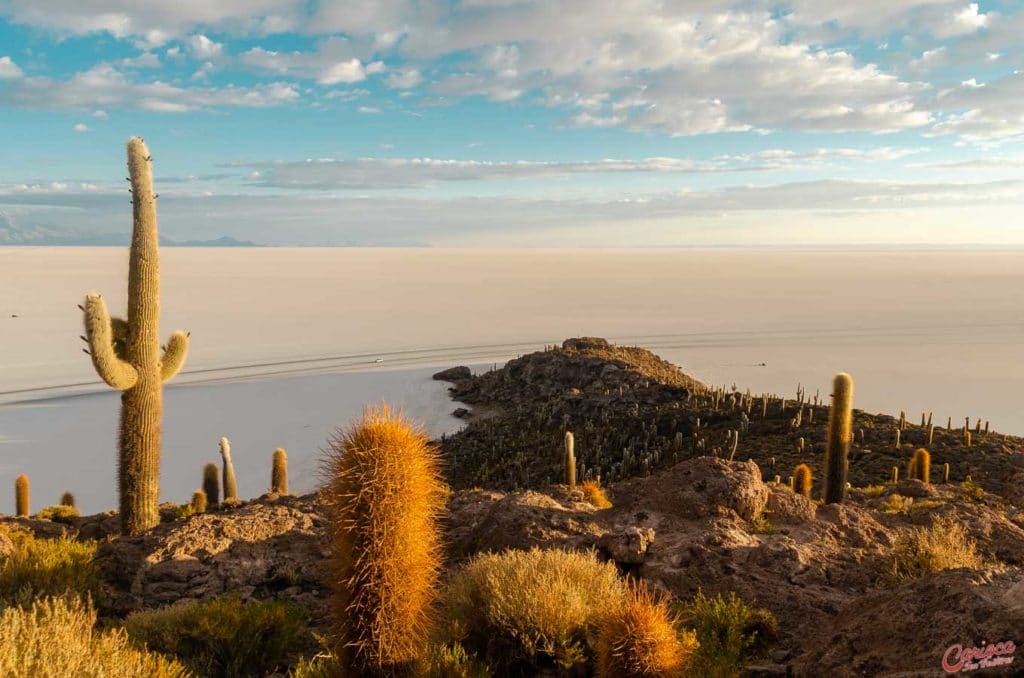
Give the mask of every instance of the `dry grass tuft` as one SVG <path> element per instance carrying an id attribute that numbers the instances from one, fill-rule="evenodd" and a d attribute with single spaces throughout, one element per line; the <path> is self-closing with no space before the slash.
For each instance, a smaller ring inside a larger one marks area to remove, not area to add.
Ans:
<path id="1" fill-rule="evenodd" d="M 949 569 L 964 568 L 978 568 L 982 566 L 982 560 L 977 552 L 976 543 L 967 533 L 961 524 L 950 516 L 943 516 L 935 519 L 929 528 L 917 528 L 900 532 L 896 538 L 895 543 L 890 559 L 890 579 L 896 583 L 918 578 L 927 574 Z"/>
<path id="2" fill-rule="evenodd" d="M 441 561 L 439 517 L 445 506 L 447 490 L 441 479 L 437 452 L 421 429 L 383 405 L 367 409 L 361 421 L 331 437 L 324 467 L 325 483 L 320 496 L 326 511 L 331 557 L 328 564 L 332 593 L 330 604 L 334 621 L 332 648 L 344 665 L 365 674 L 392 672 L 417 661 L 425 648 L 432 627 L 430 611 L 435 599 Z"/>
<path id="3" fill-rule="evenodd" d="M 65 537 L 54 539 L 37 538 L 29 530 L 0 528 L 12 541 L 13 549 L 6 557 L 0 559 L 0 607 L 7 605 L 28 605 L 39 597 L 72 595 L 95 598 L 99 590 L 99 575 L 93 561 L 96 545 L 93 541 L 79 541 Z"/>
<path id="4" fill-rule="evenodd" d="M 62 504 L 49 506 L 41 510 L 36 516 L 37 519 L 41 519 L 64 523 L 70 523 L 74 518 L 78 518 L 80 515 L 79 509 L 72 505 L 64 505 Z"/>
<path id="5" fill-rule="evenodd" d="M 611 508 L 613 504 L 607 497 L 603 489 L 598 481 L 588 480 L 581 484 L 581 489 L 587 502 L 599 509 Z"/>
<path id="6" fill-rule="evenodd" d="M 96 615 L 89 604 L 77 599 L 47 598 L 35 602 L 27 609 L 8 607 L 0 615 L 0 674 L 6 678 L 168 678 L 183 678 L 190 675 L 184 667 L 159 655 L 132 647 L 123 630 L 100 632 L 94 630 Z"/>
<path id="7" fill-rule="evenodd" d="M 497 554 L 478 555 L 450 580 L 447 595 L 447 615 L 452 637 L 497 667 L 517 662 L 535 665 L 554 662 L 566 668 L 585 659 L 586 639 L 601 619 L 614 612 L 623 600 L 624 588 L 613 563 L 600 563 L 594 553 L 534 549 L 528 551 L 512 550 Z"/>
<path id="8" fill-rule="evenodd" d="M 630 588 L 621 606 L 603 620 L 598 632 L 596 648 L 596 675 L 601 678 L 676 678 L 683 674 L 699 644 L 694 631 L 679 632 L 677 619 L 670 610 L 667 601 L 656 599 L 643 584 Z"/>

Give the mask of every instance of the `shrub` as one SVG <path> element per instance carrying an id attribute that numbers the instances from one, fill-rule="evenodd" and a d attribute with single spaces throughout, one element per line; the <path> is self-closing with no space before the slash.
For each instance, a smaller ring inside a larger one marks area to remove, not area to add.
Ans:
<path id="1" fill-rule="evenodd" d="M 778 629 L 776 620 L 768 609 L 752 608 L 732 591 L 726 597 L 720 594 L 709 598 L 699 591 L 691 603 L 683 608 L 682 617 L 684 624 L 695 631 L 699 645 L 694 657 L 693 670 L 695 675 L 711 678 L 730 678 L 742 674 L 747 657 L 763 648 L 764 644 L 775 636 Z"/>
<path id="2" fill-rule="evenodd" d="M 157 651 L 175 655 L 200 676 L 231 678 L 263 675 L 288 665 L 290 658 L 312 644 L 302 611 L 292 603 L 284 601 L 267 601 L 244 603 L 239 598 L 229 597 L 200 602 L 181 603 L 155 610 L 132 613 L 125 621 L 125 628 L 132 639 Z"/>
<path id="3" fill-rule="evenodd" d="M 49 506 L 41 510 L 36 516 L 37 519 L 49 520 L 62 523 L 69 523 L 75 518 L 80 517 L 80 512 L 74 505 L 64 505 L 63 504 Z"/>
<path id="4" fill-rule="evenodd" d="M 79 541 L 65 537 L 54 539 L 41 539 L 24 529 L 6 529 L 6 533 L 11 540 L 14 550 L 4 558 L 0 558 L 0 607 L 7 605 L 28 605 L 38 597 L 67 595 L 96 598 L 99 591 L 99 574 L 92 560 L 97 545 L 91 541 Z"/>
<path id="5" fill-rule="evenodd" d="M 29 609 L 7 607 L 0 615 L 0 674 L 7 678 L 182 678 L 191 675 L 183 666 L 160 655 L 133 648 L 123 630 L 100 632 L 94 630 L 96 615 L 89 604 L 77 599 L 46 598 L 34 602 Z"/>
<path id="6" fill-rule="evenodd" d="M 967 534 L 962 525 L 950 516 L 943 516 L 935 519 L 929 528 L 916 528 L 909 530 L 904 530 L 897 534 L 893 550 L 890 557 L 890 578 L 894 583 L 917 578 L 927 574 L 949 569 L 962 568 L 979 568 L 982 564 L 982 558 L 978 555 L 975 541 Z"/>
<path id="7" fill-rule="evenodd" d="M 586 659 L 586 639 L 600 620 L 619 607 L 625 590 L 613 563 L 600 563 L 594 554 L 535 548 L 529 551 L 512 550 L 501 553 L 475 556 L 449 583 L 445 603 L 451 637 L 493 664 L 503 666 L 521 663 L 533 666 L 553 662 L 566 667 Z"/>
<path id="8" fill-rule="evenodd" d="M 434 643 L 428 646 L 416 664 L 408 673 L 417 678 L 490 678 L 493 674 L 486 666 L 470 655 L 466 651 L 459 643 L 443 644 Z M 358 674 L 346 669 L 337 657 L 328 653 L 324 653 L 311 658 L 301 660 L 289 674 L 289 678 L 357 678 Z"/>
<path id="9" fill-rule="evenodd" d="M 869 485 L 859 489 L 865 498 L 875 498 L 880 497 L 885 490 L 885 485 Z"/>
<path id="10" fill-rule="evenodd" d="M 879 506 L 880 510 L 886 513 L 904 513 L 908 511 L 913 504 L 913 498 L 907 497 L 897 494 L 891 494 L 883 500 Z"/>
<path id="11" fill-rule="evenodd" d="M 327 563 L 331 590 L 330 606 L 334 623 L 331 631 L 332 651 L 345 667 L 362 674 L 391 673 L 418 660 L 427 643 L 432 626 L 431 609 L 437 597 L 435 589 L 441 565 L 439 516 L 446 504 L 446 488 L 441 480 L 437 451 L 419 428 L 383 406 L 366 410 L 361 421 L 331 438 L 324 466 L 325 485 L 319 497 L 325 508 L 331 556 Z"/>
<path id="12" fill-rule="evenodd" d="M 581 489 L 587 502 L 600 509 L 611 508 L 613 505 L 606 495 L 599 482 L 588 480 L 581 484 Z"/>
<path id="13" fill-rule="evenodd" d="M 698 645 L 696 635 L 691 631 L 679 632 L 676 619 L 665 600 L 657 600 L 642 584 L 631 588 L 621 605 L 601 621 L 596 644 L 596 673 L 599 678 L 677 678 L 687 668 Z"/>

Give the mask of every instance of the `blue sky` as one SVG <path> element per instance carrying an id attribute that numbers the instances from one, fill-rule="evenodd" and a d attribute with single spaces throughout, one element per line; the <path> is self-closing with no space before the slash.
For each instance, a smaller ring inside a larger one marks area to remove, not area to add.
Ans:
<path id="1" fill-rule="evenodd" d="M 277 245 L 634 246 L 905 244 L 1024 244 L 1024 1 L 968 3 L 961 0 L 866 0 L 855 2 L 728 0 L 383 0 L 372 4 L 318 0 L 179 0 L 173 3 L 132 0 L 0 0 L 0 231 L 74 236 L 128 230 L 122 143 L 133 133 L 145 137 L 155 157 L 163 233 L 178 240 L 229 237 Z"/>

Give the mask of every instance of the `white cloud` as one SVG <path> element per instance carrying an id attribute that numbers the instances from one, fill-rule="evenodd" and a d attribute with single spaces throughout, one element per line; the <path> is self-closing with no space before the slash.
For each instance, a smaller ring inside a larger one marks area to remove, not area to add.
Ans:
<path id="1" fill-rule="evenodd" d="M 222 56 L 223 52 L 223 44 L 214 41 L 202 34 L 197 34 L 189 36 L 186 40 L 185 43 L 191 56 L 195 59 L 202 61 L 214 60 Z"/>
<path id="2" fill-rule="evenodd" d="M 423 158 L 364 158 L 347 160 L 319 159 L 296 162 L 245 163 L 240 166 L 257 170 L 259 174 L 255 184 L 263 187 L 314 190 L 422 188 L 445 182 L 500 181 L 606 174 L 680 175 L 714 173 L 757 172 L 806 168 L 824 163 L 842 163 L 898 160 L 916 153 L 921 149 L 884 147 L 869 149 L 843 148 L 823 148 L 806 151 L 771 149 L 749 154 L 719 156 L 708 160 L 660 157 L 631 160 L 608 159 L 593 161 L 559 162 L 515 161 L 504 162 Z M 359 112 L 377 112 L 363 107 Z"/>
<path id="3" fill-rule="evenodd" d="M 366 71 L 363 65 L 359 59 L 354 58 L 347 61 L 340 62 L 327 67 L 321 73 L 317 80 L 321 84 L 326 85 L 343 84 L 349 84 L 360 82 L 366 78 Z"/>
<path id="4" fill-rule="evenodd" d="M 153 69 L 161 67 L 161 62 L 158 56 L 152 52 L 144 52 L 133 58 L 127 58 L 123 59 L 118 63 L 127 68 L 142 68 Z"/>
<path id="5" fill-rule="evenodd" d="M 300 95 L 292 85 L 281 83 L 272 83 L 251 87 L 228 86 L 221 88 L 185 88 L 158 80 L 149 82 L 134 82 L 109 64 L 100 64 L 87 71 L 80 72 L 63 81 L 45 77 L 28 77 L 14 81 L 12 86 L 0 90 L 0 104 L 27 109 L 58 109 L 87 110 L 94 107 L 135 109 L 157 112 L 182 112 L 195 109 L 219 107 L 268 107 L 285 105 L 296 101 Z"/>
<path id="6" fill-rule="evenodd" d="M 399 89 L 407 89 L 415 87 L 421 83 L 423 79 L 419 70 L 411 67 L 392 74 L 386 79 L 386 83 L 389 87 Z"/>
<path id="7" fill-rule="evenodd" d="M 23 72 L 20 67 L 17 66 L 9 56 L 0 57 L 0 80 L 19 78 L 23 76 Z"/>
<path id="8" fill-rule="evenodd" d="M 101 110 L 96 110 L 92 112 L 92 117 L 99 119 L 108 119 L 109 115 L 105 111 Z"/>
<path id="9" fill-rule="evenodd" d="M 85 133 L 91 131 L 90 127 L 83 123 L 77 123 L 72 128 L 74 132 L 79 133 Z"/>
<path id="10" fill-rule="evenodd" d="M 1016 140 L 1024 140 L 1024 72 L 1016 71 L 1002 78 L 980 85 L 972 79 L 954 88 L 940 92 L 936 98 L 935 106 L 947 113 L 932 128 L 930 133 L 936 135 L 957 135 L 967 142 L 983 145 L 994 145 Z"/>
<path id="11" fill-rule="evenodd" d="M 377 107 L 367 106 L 361 106 L 357 109 L 359 113 L 366 114 L 377 114 L 381 112 L 381 109 Z"/>

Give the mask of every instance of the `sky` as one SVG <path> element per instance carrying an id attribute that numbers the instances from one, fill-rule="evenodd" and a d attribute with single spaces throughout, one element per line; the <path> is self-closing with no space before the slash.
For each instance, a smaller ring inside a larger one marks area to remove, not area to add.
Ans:
<path id="1" fill-rule="evenodd" d="M 144 136 L 154 157 L 162 234 L 179 241 L 230 237 L 270 245 L 630 247 L 915 245 L 1024 247 L 1024 1 L 902 0 L 384 0 L 360 3 L 341 0 L 0 0 L 0 232 L 73 237 L 130 230 L 123 143 L 132 135 Z"/>

